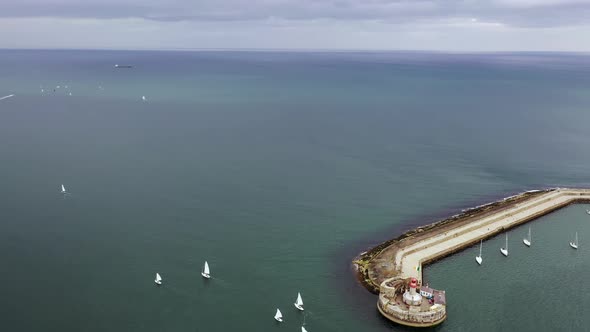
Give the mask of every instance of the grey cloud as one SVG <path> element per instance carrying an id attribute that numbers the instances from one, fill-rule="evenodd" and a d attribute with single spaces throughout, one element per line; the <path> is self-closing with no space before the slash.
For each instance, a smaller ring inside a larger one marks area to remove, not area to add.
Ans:
<path id="1" fill-rule="evenodd" d="M 436 20 L 445 19 L 450 17 L 475 18 L 479 20 L 517 26 L 541 27 L 578 25 L 590 22 L 590 0 L 402 0 L 174 0 L 166 1 L 144 0 L 21 0 L 17 2 L 0 4 L 0 17 L 29 17 L 108 18 L 140 18 L 158 21 L 239 21 L 276 19 L 293 20 L 309 20 L 328 19 L 352 21 L 357 20 L 376 20 L 393 23 Z"/>

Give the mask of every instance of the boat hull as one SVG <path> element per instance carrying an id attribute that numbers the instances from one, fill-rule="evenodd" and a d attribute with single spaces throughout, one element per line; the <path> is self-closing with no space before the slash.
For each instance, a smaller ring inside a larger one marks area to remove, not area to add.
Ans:
<path id="1" fill-rule="evenodd" d="M 283 322 L 282 318 L 276 318 L 274 319 L 278 322 L 282 322 L 281 323 Z"/>
<path id="2" fill-rule="evenodd" d="M 578 246 L 575 244 L 570 242 L 570 246 L 574 249 L 578 249 Z"/>
<path id="3" fill-rule="evenodd" d="M 304 310 L 303 306 L 301 306 L 296 303 L 294 303 L 294 305 L 298 310 L 303 311 L 304 311 Z"/>
<path id="4" fill-rule="evenodd" d="M 500 250 L 503 255 L 507 257 L 508 255 L 508 251 L 506 249 L 502 248 Z"/>
<path id="5" fill-rule="evenodd" d="M 154 281 L 157 285 L 161 285 L 163 283 L 160 281 L 156 280 Z"/>
<path id="6" fill-rule="evenodd" d="M 531 244 L 529 240 L 527 239 L 523 239 L 523 243 L 528 247 L 530 247 Z"/>
<path id="7" fill-rule="evenodd" d="M 479 266 L 480 264 L 481 266 L 483 259 L 482 261 L 482 257 L 478 256 L 475 258 L 475 259 Z"/>
<path id="8" fill-rule="evenodd" d="M 203 272 L 201 274 L 203 278 L 208 279 L 210 279 L 210 275 Z"/>

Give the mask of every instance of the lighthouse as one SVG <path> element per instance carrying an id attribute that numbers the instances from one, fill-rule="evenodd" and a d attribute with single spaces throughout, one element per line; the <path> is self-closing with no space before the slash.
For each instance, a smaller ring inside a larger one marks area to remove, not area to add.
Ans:
<path id="1" fill-rule="evenodd" d="M 411 278 L 409 285 L 408 283 L 409 288 L 403 295 L 403 302 L 409 305 L 413 306 L 417 306 L 421 305 L 422 301 L 422 295 L 421 295 L 417 292 L 418 282 L 416 278 Z"/>
<path id="2" fill-rule="evenodd" d="M 391 321 L 404 325 L 418 327 L 428 327 L 436 325 L 442 322 L 446 317 L 446 307 L 445 292 L 420 285 L 420 282 L 415 278 L 400 279 L 396 277 L 392 277 L 383 281 L 380 285 L 380 292 L 377 307 L 381 314 Z"/>

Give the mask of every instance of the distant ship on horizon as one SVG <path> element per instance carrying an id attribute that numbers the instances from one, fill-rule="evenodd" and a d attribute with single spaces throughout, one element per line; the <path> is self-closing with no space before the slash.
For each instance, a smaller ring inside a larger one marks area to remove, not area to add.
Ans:
<path id="1" fill-rule="evenodd" d="M 115 64 L 115 66 L 113 67 L 118 68 L 133 68 L 133 66 L 131 65 L 123 65 Z"/>

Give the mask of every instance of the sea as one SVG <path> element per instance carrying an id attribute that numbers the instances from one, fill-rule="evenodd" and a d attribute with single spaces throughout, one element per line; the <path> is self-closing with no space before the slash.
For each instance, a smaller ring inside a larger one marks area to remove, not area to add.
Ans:
<path id="1" fill-rule="evenodd" d="M 212 51 L 0 50 L 0 97 L 14 95 L 0 101 L 0 331 L 300 331 L 303 324 L 308 331 L 409 331 L 379 316 L 376 307 L 377 298 L 357 283 L 350 263 L 360 253 L 411 228 L 436 221 L 470 207 L 528 190 L 555 187 L 590 187 L 590 55 L 578 53 L 495 53 Z M 483 243 L 483 266 L 476 265 L 477 245 L 424 268 L 425 283 L 447 292 L 448 319 L 433 331 L 590 331 L 590 217 L 585 211 L 590 205 L 573 205 L 508 232 L 510 256 L 502 257 L 499 251 L 505 240 L 504 233 Z M 212 278 L 206 281 L 200 274 L 204 261 L 210 264 Z M 293 304 L 300 291 L 306 311 L 300 313 Z M 580 249 L 574 251 L 568 244 L 578 232 Z M 531 226 L 532 247 L 521 244 Z M 285 321 L 278 324 L 273 318 L 278 307 Z M 157 272 L 164 278 L 161 287 L 153 283 Z M 68 193 L 59 193 L 63 183 Z"/>

